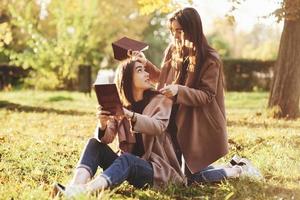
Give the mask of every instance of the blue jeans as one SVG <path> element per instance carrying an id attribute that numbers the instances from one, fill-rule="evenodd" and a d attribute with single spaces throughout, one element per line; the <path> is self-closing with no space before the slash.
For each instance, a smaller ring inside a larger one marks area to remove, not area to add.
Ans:
<path id="1" fill-rule="evenodd" d="M 142 159 L 132 154 L 126 153 L 124 153 L 113 162 L 112 165 L 103 172 L 102 175 L 108 182 L 110 186 L 115 186 L 119 184 L 120 184 L 126 180 L 131 184 L 137 188 L 141 188 L 148 185 L 148 186 L 152 186 L 153 184 L 153 178 L 154 174 L 152 166 L 149 162 Z"/>
<path id="2" fill-rule="evenodd" d="M 84 168 L 88 170 L 92 178 L 94 176 L 97 170 L 98 166 L 102 168 L 104 170 L 108 168 L 114 161 L 118 156 L 108 145 L 100 142 L 96 139 L 94 138 L 90 138 L 92 139 L 89 139 L 83 151 L 77 167 L 78 168 Z"/>
<path id="3" fill-rule="evenodd" d="M 119 157 L 108 145 L 100 142 L 96 138 L 91 138 L 86 145 L 82 154 L 77 168 L 83 168 L 87 169 L 90 173 L 92 178 L 95 174 L 99 165 L 104 171 L 102 175 L 108 182 L 110 186 L 115 186 L 121 183 L 126 180 L 131 184 L 139 188 L 143 187 L 146 185 L 153 186 L 153 172 L 152 165 L 148 162 L 134 155 L 126 153 Z"/>
<path id="4" fill-rule="evenodd" d="M 227 178 L 227 176 L 225 170 L 221 169 L 214 168 L 213 166 L 208 166 L 208 167 L 194 174 L 189 174 L 188 177 L 188 184 L 197 183 L 206 183 L 219 182 Z"/>

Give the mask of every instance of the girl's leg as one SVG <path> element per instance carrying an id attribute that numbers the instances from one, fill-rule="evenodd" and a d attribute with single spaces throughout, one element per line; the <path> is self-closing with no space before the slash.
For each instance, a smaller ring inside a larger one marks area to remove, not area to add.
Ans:
<path id="1" fill-rule="evenodd" d="M 75 171 L 75 173 L 71 182 L 71 184 L 84 184 L 88 182 L 94 175 L 95 174 L 98 167 L 99 166 L 105 170 L 106 169 L 112 164 L 114 160 L 118 157 L 116 153 L 112 151 L 112 149 L 106 144 L 104 144 L 100 142 L 96 139 L 95 138 L 91 138 L 86 145 L 81 156 L 79 163 Z"/>
<path id="2" fill-rule="evenodd" d="M 212 166 L 210 166 L 197 173 L 191 175 L 190 178 L 189 183 L 195 183 L 193 182 L 201 183 L 205 183 L 218 182 L 228 178 L 232 178 L 237 177 L 240 175 L 241 171 L 238 167 L 218 167 L 216 168 Z"/>
<path id="3" fill-rule="evenodd" d="M 218 165 L 214 166 L 216 165 L 210 167 L 212 167 L 212 168 L 217 170 L 219 169 L 223 169 L 225 171 L 227 178 L 235 178 L 239 176 L 240 176 L 241 172 L 241 169 L 235 165 L 235 166 Z"/>
<path id="4" fill-rule="evenodd" d="M 91 180 L 91 175 L 89 171 L 85 168 L 76 168 L 72 179 L 70 183 L 68 184 L 71 185 L 75 185 L 84 184 Z"/>
<path id="5" fill-rule="evenodd" d="M 126 180 L 131 184 L 136 187 L 141 188 L 147 185 L 152 186 L 153 182 L 153 172 L 152 165 L 148 162 L 138 157 L 131 154 L 125 153 L 116 159 L 111 166 L 107 169 L 100 175 L 92 181 L 87 184 L 86 186 L 88 190 L 93 191 L 106 188 L 110 186 L 115 186 L 120 184 Z"/>
<path id="6" fill-rule="evenodd" d="M 224 170 L 227 176 L 227 178 L 235 178 L 240 176 L 241 172 L 242 172 L 240 168 L 236 166 L 232 166 L 234 167 L 230 167 L 224 168 Z"/>
<path id="7" fill-rule="evenodd" d="M 190 180 L 189 178 L 189 183 L 203 183 L 218 182 L 223 180 L 227 178 L 227 174 L 226 174 L 225 170 L 221 169 L 214 169 L 210 167 L 211 168 L 207 168 L 197 173 L 191 175 Z"/>

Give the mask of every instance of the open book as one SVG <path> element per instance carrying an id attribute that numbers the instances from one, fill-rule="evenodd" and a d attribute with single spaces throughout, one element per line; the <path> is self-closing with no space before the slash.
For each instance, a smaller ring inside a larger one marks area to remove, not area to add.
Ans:
<path id="1" fill-rule="evenodd" d="M 120 61 L 128 58 L 131 57 L 132 51 L 143 51 L 147 49 L 148 49 L 149 46 L 146 43 L 135 40 L 125 37 L 123 37 L 117 41 L 112 43 L 112 45 L 114 56 L 115 59 L 120 60 Z"/>
<path id="2" fill-rule="evenodd" d="M 123 107 L 118 93 L 117 88 L 115 84 L 95 84 L 94 86 L 97 98 L 99 105 L 101 105 L 103 110 L 111 112 L 112 115 L 117 115 L 119 116 L 124 115 Z"/>

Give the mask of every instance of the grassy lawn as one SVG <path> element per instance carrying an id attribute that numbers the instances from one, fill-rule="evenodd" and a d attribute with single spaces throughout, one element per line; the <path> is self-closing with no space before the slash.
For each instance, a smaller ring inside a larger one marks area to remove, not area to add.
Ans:
<path id="1" fill-rule="evenodd" d="M 0 199 L 48 199 L 52 183 L 58 181 L 65 184 L 72 177 L 72 173 L 87 139 L 92 136 L 95 125 L 95 117 L 96 99 L 94 94 L 90 97 L 80 93 L 59 92 L 21 91 L 0 92 Z M 269 118 L 265 109 L 268 97 L 268 93 L 234 93 L 228 92 L 226 96 L 226 105 L 227 111 L 230 152 L 226 157 L 218 162 L 225 163 L 234 153 L 249 158 L 263 173 L 265 180 L 260 182 L 245 178 L 233 179 L 221 183 L 205 185 L 197 185 L 187 188 L 171 186 L 160 191 L 156 190 L 137 190 L 127 184 L 123 184 L 111 192 L 107 191 L 101 196 L 105 199 L 210 199 L 300 199 L 300 118 L 296 121 L 275 120 Z M 90 197 L 79 197 L 79 199 L 97 199 Z"/>

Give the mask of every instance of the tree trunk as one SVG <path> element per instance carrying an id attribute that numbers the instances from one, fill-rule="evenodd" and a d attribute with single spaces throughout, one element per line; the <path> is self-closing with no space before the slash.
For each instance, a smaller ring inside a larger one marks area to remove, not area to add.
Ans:
<path id="1" fill-rule="evenodd" d="M 275 107 L 279 108 L 279 112 L 274 116 L 280 118 L 289 118 L 291 119 L 299 117 L 299 108 L 300 86 L 300 19 L 294 20 L 289 20 L 285 19 L 284 26 L 281 38 L 278 56 L 275 66 L 275 70 L 274 75 L 273 82 L 269 99 L 269 108 L 273 108 Z"/>

